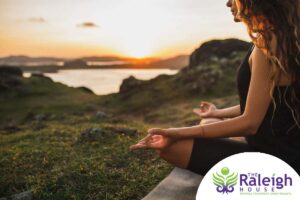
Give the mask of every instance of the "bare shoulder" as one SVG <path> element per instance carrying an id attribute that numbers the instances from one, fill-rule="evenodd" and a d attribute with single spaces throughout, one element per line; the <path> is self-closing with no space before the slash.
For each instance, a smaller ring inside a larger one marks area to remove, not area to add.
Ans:
<path id="1" fill-rule="evenodd" d="M 266 52 L 263 52 L 265 51 L 261 49 L 256 46 L 254 46 L 254 48 L 251 54 L 250 54 L 248 62 L 249 62 L 250 69 L 252 72 L 253 64 L 254 63 L 259 64 L 260 66 L 262 65 L 270 67 L 272 65 L 268 62 L 268 58 Z"/>
<path id="2" fill-rule="evenodd" d="M 259 48 L 255 45 L 253 50 L 249 58 L 248 63 L 249 61 L 250 70 L 252 70 L 253 59 L 259 59 L 259 61 L 262 61 L 267 62 L 268 60 L 268 54 L 266 50 L 262 49 Z M 270 50 L 272 55 L 275 55 L 277 50 L 277 39 L 276 35 L 272 33 L 271 37 L 270 46 Z M 270 63 L 269 64 L 270 66 Z"/>

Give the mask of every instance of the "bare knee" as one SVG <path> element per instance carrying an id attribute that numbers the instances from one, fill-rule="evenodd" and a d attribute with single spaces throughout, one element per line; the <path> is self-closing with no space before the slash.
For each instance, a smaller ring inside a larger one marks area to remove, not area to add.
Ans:
<path id="1" fill-rule="evenodd" d="M 187 168 L 190 158 L 192 150 L 194 140 L 192 139 L 187 139 L 183 140 L 180 140 L 175 143 L 168 148 L 166 149 L 160 150 L 156 150 L 157 153 L 161 158 L 174 165 L 181 168 Z"/>

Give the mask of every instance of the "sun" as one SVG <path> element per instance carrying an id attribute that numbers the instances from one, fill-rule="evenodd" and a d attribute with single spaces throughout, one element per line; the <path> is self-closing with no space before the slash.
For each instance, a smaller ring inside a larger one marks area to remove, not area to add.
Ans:
<path id="1" fill-rule="evenodd" d="M 145 43 L 140 42 L 133 39 L 129 42 L 126 43 L 129 43 L 125 45 L 122 50 L 124 55 L 128 55 L 127 56 L 136 58 L 141 59 L 146 57 L 150 57 L 153 53 L 152 46 Z"/>
<path id="2" fill-rule="evenodd" d="M 132 57 L 140 59 L 147 57 L 149 57 L 151 53 L 149 53 L 151 52 L 145 49 L 129 49 L 126 54 L 130 57 Z"/>

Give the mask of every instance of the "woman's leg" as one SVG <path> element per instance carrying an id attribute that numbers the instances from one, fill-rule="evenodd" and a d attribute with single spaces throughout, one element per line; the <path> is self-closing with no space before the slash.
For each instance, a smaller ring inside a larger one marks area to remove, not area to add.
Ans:
<path id="1" fill-rule="evenodd" d="M 157 151 L 157 152 L 161 158 L 174 165 L 181 168 L 187 168 L 189 163 L 193 147 L 194 141 L 194 139 L 182 139 L 184 140 L 179 140 L 175 142 L 170 146 L 162 151 Z M 207 118 L 201 120 L 200 124 L 206 124 L 213 123 L 218 121 L 222 121 L 222 119 L 214 118 Z"/>

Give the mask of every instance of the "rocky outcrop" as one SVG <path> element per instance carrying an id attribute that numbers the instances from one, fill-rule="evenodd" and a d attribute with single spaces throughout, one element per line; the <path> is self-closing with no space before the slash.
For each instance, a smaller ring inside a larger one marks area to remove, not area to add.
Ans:
<path id="1" fill-rule="evenodd" d="M 180 98 L 201 97 L 209 95 L 212 95 L 216 97 L 221 97 L 225 95 L 231 95 L 236 94 L 236 72 L 238 67 L 244 58 L 251 44 L 247 42 L 235 39 L 228 39 L 224 40 L 213 40 L 204 43 L 191 54 L 189 59 L 190 61 L 188 66 L 182 69 L 176 75 L 161 75 L 148 81 L 139 80 L 133 77 L 124 80 L 120 88 L 119 101 L 126 102 L 127 107 L 132 109 L 139 110 L 152 107 L 159 106 L 163 103 Z"/>
<path id="2" fill-rule="evenodd" d="M 250 47 L 250 43 L 241 40 L 235 39 L 227 39 L 225 40 L 214 40 L 207 42 L 203 43 L 202 45 L 191 54 L 189 62 L 189 67 L 193 67 L 203 63 L 207 61 L 207 59 L 220 59 L 224 58 L 226 59 L 236 52 L 247 51 Z"/>
<path id="3" fill-rule="evenodd" d="M 105 140 L 105 138 L 112 136 L 121 135 L 126 135 L 131 137 L 135 137 L 138 135 L 138 131 L 136 129 L 124 128 L 112 127 L 109 127 L 105 128 L 89 128 L 81 132 L 80 136 L 78 139 L 78 141 L 89 141 L 89 142 Z"/>
<path id="4" fill-rule="evenodd" d="M 144 81 L 136 79 L 134 76 L 131 76 L 126 79 L 124 79 L 120 87 L 120 93 L 124 93 L 128 92 L 133 89 L 135 88 L 135 89 L 141 86 Z"/>
<path id="5" fill-rule="evenodd" d="M 7 75 L 11 76 L 15 76 L 22 77 L 23 73 L 21 69 L 16 67 L 6 66 L 1 66 L 0 69 L 0 77 L 9 76 Z"/>
<path id="6" fill-rule="evenodd" d="M 0 91 L 10 90 L 8 89 L 13 88 L 14 88 L 18 87 L 21 83 L 20 78 L 21 78 L 23 74 L 22 70 L 16 67 L 9 67 L 3 66 L 1 67 L 0 68 Z"/>

